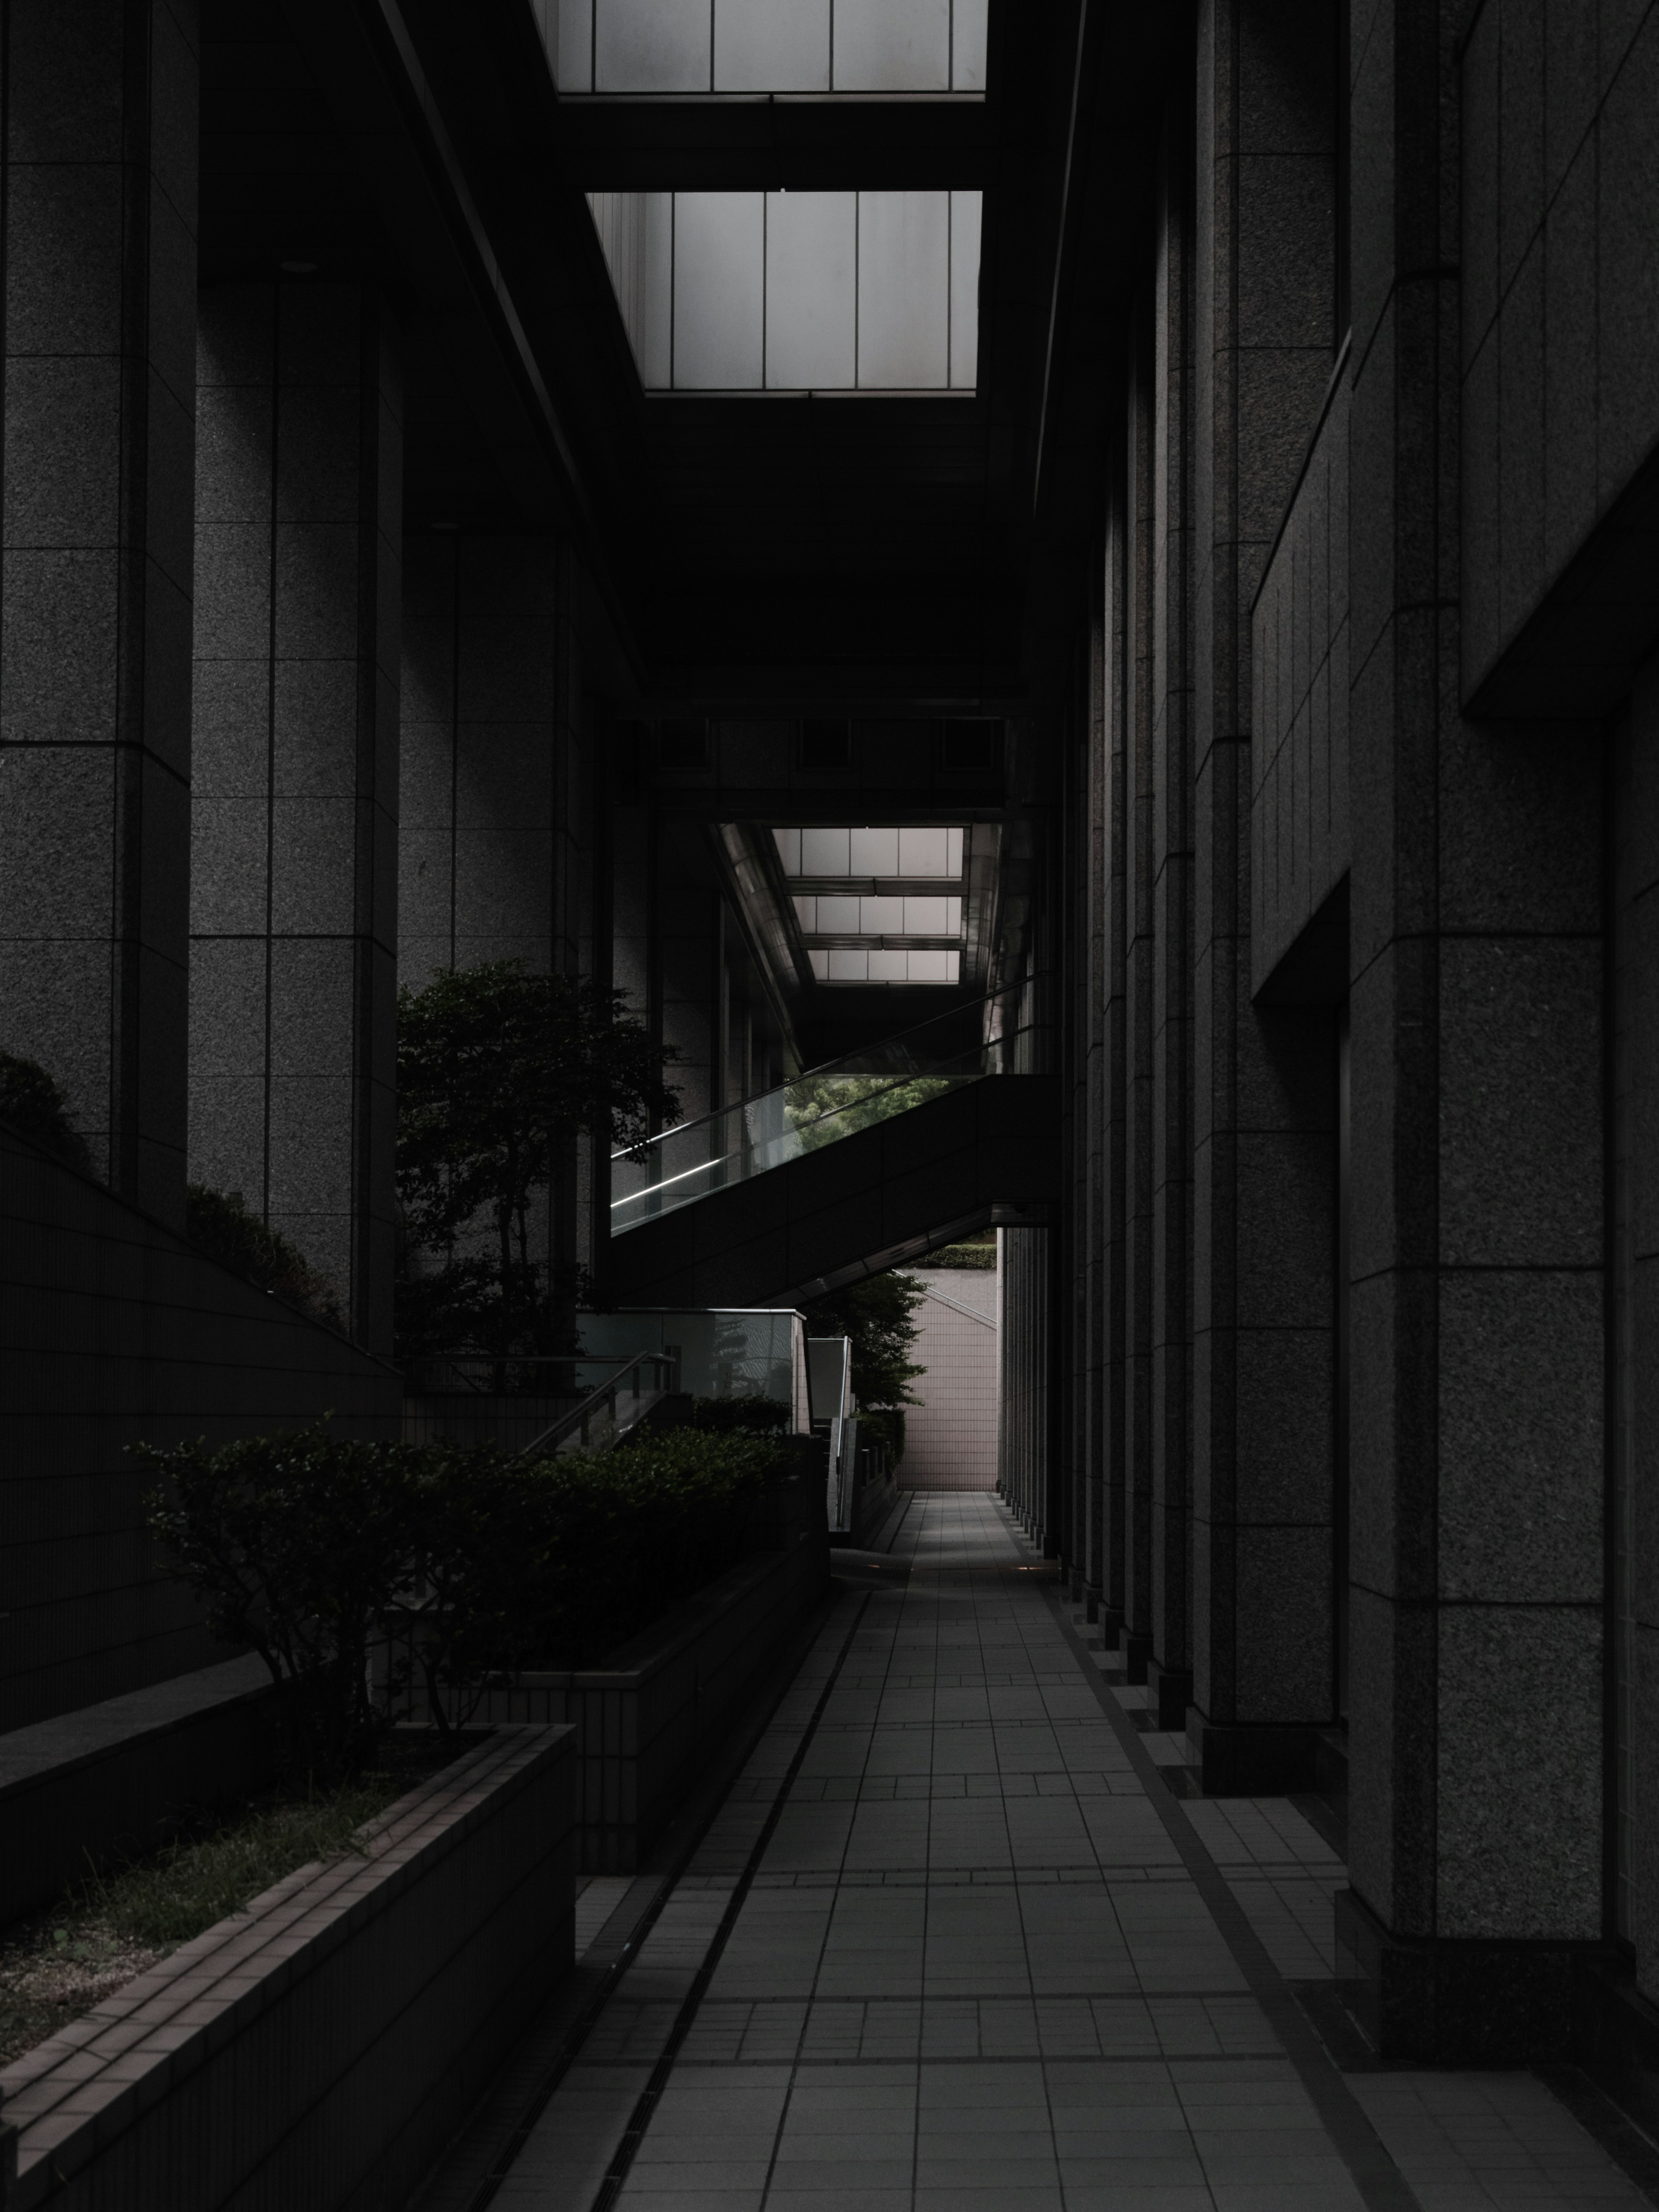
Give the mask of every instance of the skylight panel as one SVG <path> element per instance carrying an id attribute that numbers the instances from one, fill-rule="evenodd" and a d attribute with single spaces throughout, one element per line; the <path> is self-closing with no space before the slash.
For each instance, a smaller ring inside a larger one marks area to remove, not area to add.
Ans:
<path id="1" fill-rule="evenodd" d="M 988 0 L 533 0 L 555 80 L 562 94 L 637 96 L 771 93 L 871 96 L 933 94 L 983 96 Z"/>
<path id="2" fill-rule="evenodd" d="M 981 195 L 978 191 L 882 190 L 763 193 L 703 191 L 590 193 L 589 204 L 642 384 L 653 391 L 838 390 L 972 392 L 976 384 Z"/>

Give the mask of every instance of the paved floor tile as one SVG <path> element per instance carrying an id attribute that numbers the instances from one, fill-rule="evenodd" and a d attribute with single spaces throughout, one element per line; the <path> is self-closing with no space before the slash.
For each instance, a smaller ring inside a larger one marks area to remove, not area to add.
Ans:
<path id="1" fill-rule="evenodd" d="M 908 1582 L 843 1596 L 677 1887 L 528 2137 L 495 2201 L 506 2212 L 590 2212 L 641 2091 L 671 2039 L 738 1881 L 745 1894 L 627 2173 L 620 2212 L 1371 2212 L 1206 1899 L 1231 1892 L 1280 1976 L 1295 1982 L 1331 1978 L 1330 1897 L 1346 1871 L 1309 1822 L 1285 1799 L 1164 1801 L 1108 1721 L 1043 1589 L 1049 1576 L 991 1497 L 962 1492 L 914 1500 L 898 1533 Z M 1424 2212 L 1613 2212 L 1646 2201 L 1534 2076 L 1374 2073 L 1346 2079 Z M 629 1893 L 627 1877 L 591 1881 L 578 1901 L 579 1946 L 588 1944 Z M 1154 1762 L 1184 1763 L 1184 1738 L 1139 1737 Z M 1125 1711 L 1145 1711 L 1145 1691 L 1111 1685 Z M 1197 1878 L 1176 1837 L 1187 1833 L 1209 1865 Z M 773 1808 L 779 1815 L 758 1865 L 750 1862 Z"/>

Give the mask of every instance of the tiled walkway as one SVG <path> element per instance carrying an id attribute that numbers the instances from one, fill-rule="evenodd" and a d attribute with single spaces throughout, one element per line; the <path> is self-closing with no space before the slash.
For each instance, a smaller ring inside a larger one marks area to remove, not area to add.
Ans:
<path id="1" fill-rule="evenodd" d="M 1648 2201 L 1531 2075 L 1338 2073 L 1285 1983 L 1330 1977 L 1328 1898 L 1342 1869 L 1306 1821 L 1283 1799 L 1179 1802 L 1152 1777 L 1142 1737 L 1110 1711 L 1057 1616 L 1047 1571 L 991 1497 L 962 1493 L 913 1501 L 896 1544 L 913 1564 L 908 1585 L 846 1592 L 724 1808 L 498 2186 L 465 2200 L 514 2212 L 1558 2212 Z M 589 1934 L 626 1886 L 584 1898 Z"/>

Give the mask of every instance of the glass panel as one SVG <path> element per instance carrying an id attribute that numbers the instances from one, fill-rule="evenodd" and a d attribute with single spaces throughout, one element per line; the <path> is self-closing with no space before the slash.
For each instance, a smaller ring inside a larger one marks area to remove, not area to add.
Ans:
<path id="1" fill-rule="evenodd" d="M 680 192 L 675 196 L 673 380 L 678 389 L 757 389 L 762 385 L 764 277 L 764 196 L 760 193 Z"/>
<path id="2" fill-rule="evenodd" d="M 919 390 L 945 387 L 948 381 L 949 193 L 941 191 L 880 191 L 859 194 L 859 385 L 864 388 Z"/>
<path id="3" fill-rule="evenodd" d="M 714 87 L 723 91 L 827 91 L 830 88 L 830 0 L 714 0 Z"/>
<path id="4" fill-rule="evenodd" d="M 839 91 L 942 90 L 950 88 L 951 0 L 835 0 L 834 86 Z"/>
<path id="5" fill-rule="evenodd" d="M 775 829 L 773 834 L 785 873 L 793 875 L 802 872 L 800 866 L 801 833 L 799 829 Z"/>
<path id="6" fill-rule="evenodd" d="M 793 901 L 799 923 L 801 929 L 808 933 L 816 933 L 817 927 L 817 900 L 812 896 L 797 896 Z"/>
<path id="7" fill-rule="evenodd" d="M 903 951 L 875 949 L 869 954 L 869 980 L 872 982 L 902 982 L 908 980 L 908 953 Z"/>
<path id="8" fill-rule="evenodd" d="M 595 88 L 602 92 L 695 92 L 710 89 L 712 25 L 710 0 L 596 0 Z"/>
<path id="9" fill-rule="evenodd" d="M 563 93 L 580 93 L 592 90 L 592 0 L 532 0 L 533 10 L 556 85 Z"/>
<path id="10" fill-rule="evenodd" d="M 856 382 L 857 308 L 857 195 L 851 191 L 799 191 L 769 195 L 767 205 L 766 382 L 770 388 L 808 387 L 851 388 Z"/>
<path id="11" fill-rule="evenodd" d="M 951 873 L 947 831 L 942 827 L 903 828 L 898 832 L 899 861 L 897 872 L 905 876 L 945 876 Z"/>
<path id="12" fill-rule="evenodd" d="M 817 981 L 829 981 L 829 951 L 823 949 L 811 949 L 808 955 L 812 974 Z"/>
<path id="13" fill-rule="evenodd" d="M 898 833 L 896 828 L 854 828 L 850 834 L 851 872 L 860 875 L 892 876 L 898 872 Z"/>
<path id="14" fill-rule="evenodd" d="M 862 981 L 868 978 L 868 953 L 862 951 L 831 948 L 828 953 L 829 965 L 827 980 L 832 982 Z"/>
<path id="15" fill-rule="evenodd" d="M 666 193 L 589 193 L 589 204 L 642 384 L 650 388 L 666 387 L 671 378 L 673 195 Z"/>
<path id="16" fill-rule="evenodd" d="M 949 875 L 959 878 L 963 872 L 964 834 L 961 828 L 947 829 L 947 866 Z"/>
<path id="17" fill-rule="evenodd" d="M 773 1091 L 669 1131 L 649 1143 L 643 1182 L 611 1200 L 613 1234 L 927 1102 L 961 1084 L 991 1076 L 1042 1071 L 1048 1063 L 1048 1032 L 1037 1010 L 1046 989 L 1042 979 L 1031 979 L 1013 989 L 952 1008 L 941 1017 L 808 1072 Z M 876 951 L 867 954 L 814 952 L 813 967 L 822 976 L 836 959 L 863 963 L 857 981 L 955 983 L 960 979 L 958 953 Z M 613 1178 L 629 1173 L 624 1154 L 612 1157 Z"/>
<path id="18" fill-rule="evenodd" d="M 578 1316 L 578 1340 L 585 1353 L 617 1359 L 643 1351 L 678 1355 L 680 1389 L 696 1396 L 723 1398 L 763 1395 L 791 1405 L 794 1426 L 805 1429 L 811 1416 L 804 1389 L 805 1320 L 792 1310 L 709 1310 L 684 1311 L 651 1310 Z"/>
<path id="19" fill-rule="evenodd" d="M 859 899 L 860 928 L 865 933 L 875 934 L 895 934 L 902 933 L 908 927 L 904 917 L 907 901 L 898 896 L 867 896 Z"/>
<path id="20" fill-rule="evenodd" d="M 861 902 L 857 896 L 821 896 L 817 899 L 817 927 L 821 933 L 857 933 L 860 927 L 860 912 Z"/>
<path id="21" fill-rule="evenodd" d="M 953 191 L 950 196 L 950 386 L 955 389 L 974 389 L 976 385 L 982 198 L 979 191 Z"/>
<path id="22" fill-rule="evenodd" d="M 960 92 L 983 92 L 985 88 L 988 0 L 953 0 L 951 89 Z"/>
<path id="23" fill-rule="evenodd" d="M 849 830 L 846 828 L 808 827 L 800 830 L 801 872 L 809 876 L 844 875 L 849 872 Z"/>

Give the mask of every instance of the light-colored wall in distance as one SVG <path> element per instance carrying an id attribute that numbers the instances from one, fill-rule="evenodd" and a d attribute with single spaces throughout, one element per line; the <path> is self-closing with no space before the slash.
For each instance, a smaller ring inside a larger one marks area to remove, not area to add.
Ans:
<path id="1" fill-rule="evenodd" d="M 930 1292 L 916 1316 L 922 1330 L 911 1357 L 927 1370 L 912 1386 L 924 1404 L 908 1409 L 905 1450 L 898 1477 L 906 1486 L 992 1490 L 996 1481 L 999 1358 L 996 1320 L 997 1278 L 994 1270 L 915 1268 L 906 1271 Z"/>

